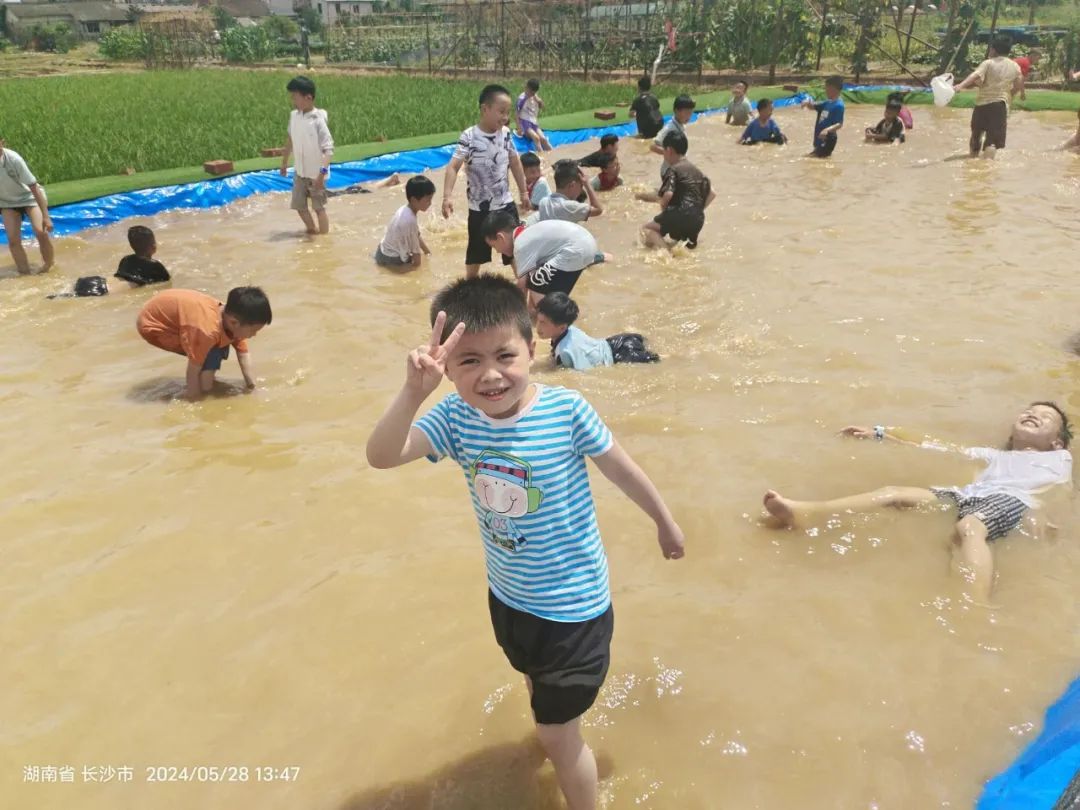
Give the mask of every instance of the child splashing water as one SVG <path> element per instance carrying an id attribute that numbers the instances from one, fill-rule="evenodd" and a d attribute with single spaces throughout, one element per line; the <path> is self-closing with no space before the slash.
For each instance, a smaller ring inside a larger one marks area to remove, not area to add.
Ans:
<path id="1" fill-rule="evenodd" d="M 1026 512 L 1039 506 L 1036 495 L 1055 485 L 1071 482 L 1072 458 L 1068 448 L 1073 434 L 1065 412 L 1053 402 L 1034 402 L 1017 416 L 1004 450 L 986 447 L 964 448 L 960 452 L 987 465 L 972 484 L 964 487 L 932 488 L 889 486 L 873 491 L 828 501 L 798 501 L 786 498 L 771 490 L 763 497 L 769 524 L 776 528 L 804 527 L 832 515 L 873 512 L 888 508 L 919 507 L 944 502 L 956 507 L 959 515 L 954 534 L 967 579 L 974 585 L 976 600 L 986 603 L 992 586 L 994 569 L 989 542 L 1003 537 L 1018 527 Z M 918 444 L 900 439 L 880 426 L 874 428 L 848 427 L 842 432 L 847 436 L 892 441 L 935 450 L 950 449 L 935 443 Z"/>

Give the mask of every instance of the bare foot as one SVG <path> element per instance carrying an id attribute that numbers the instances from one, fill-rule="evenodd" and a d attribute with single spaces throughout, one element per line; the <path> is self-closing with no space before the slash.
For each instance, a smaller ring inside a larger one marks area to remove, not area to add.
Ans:
<path id="1" fill-rule="evenodd" d="M 46 263 L 43 263 L 38 271 L 40 273 L 45 273 L 49 271 L 53 267 L 55 263 L 54 261 L 50 261 Z"/>
<path id="2" fill-rule="evenodd" d="M 319 232 L 318 228 L 309 228 L 305 230 L 308 235 L 319 235 L 320 232 Z"/>
<path id="3" fill-rule="evenodd" d="M 795 523 L 795 516 L 791 502 L 772 490 L 768 490 L 764 497 L 763 504 L 769 515 L 769 525 L 774 528 L 790 528 Z"/>

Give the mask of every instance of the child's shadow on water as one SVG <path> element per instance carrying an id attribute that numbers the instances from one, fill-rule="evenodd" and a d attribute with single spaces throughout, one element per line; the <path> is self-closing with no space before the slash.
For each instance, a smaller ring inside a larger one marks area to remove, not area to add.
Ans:
<path id="1" fill-rule="evenodd" d="M 280 231 L 271 233 L 267 239 L 268 242 L 284 242 L 307 241 L 314 241 L 315 235 L 309 233 L 305 230 L 292 230 L 290 231 Z"/>
<path id="2" fill-rule="evenodd" d="M 404 781 L 375 788 L 353 795 L 340 806 L 337 810 L 508 810 L 556 810 L 564 806 L 554 772 L 549 768 L 540 773 L 546 758 L 536 738 L 529 736 L 518 742 L 493 746 L 474 752 L 431 773 L 411 781 Z M 613 769 L 609 758 L 599 755 L 600 778 L 608 777 Z"/>
<path id="3" fill-rule="evenodd" d="M 127 396 L 131 401 L 150 403 L 166 403 L 183 398 L 186 391 L 186 385 L 184 381 L 174 378 L 156 378 L 136 384 L 128 392 Z M 246 393 L 246 389 L 240 384 L 218 380 L 209 394 L 209 398 L 218 398 L 238 396 Z"/>

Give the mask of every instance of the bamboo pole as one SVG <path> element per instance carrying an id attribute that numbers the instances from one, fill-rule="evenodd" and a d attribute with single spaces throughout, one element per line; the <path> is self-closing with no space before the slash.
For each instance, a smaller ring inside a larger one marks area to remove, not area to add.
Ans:
<path id="1" fill-rule="evenodd" d="M 914 27 L 918 12 L 918 0 L 913 0 L 912 12 L 902 53 L 902 61 L 906 64 L 908 61 L 910 50 L 910 44 L 912 39 Z"/>
<path id="2" fill-rule="evenodd" d="M 986 58 L 989 58 L 989 51 L 992 45 L 994 38 L 1001 4 L 1001 0 L 995 0 L 986 54 Z"/>
<path id="3" fill-rule="evenodd" d="M 820 71 L 821 65 L 823 44 L 824 40 L 827 16 L 828 12 L 828 0 L 823 0 L 821 16 L 821 24 L 819 30 L 819 35 L 817 45 L 815 72 Z"/>

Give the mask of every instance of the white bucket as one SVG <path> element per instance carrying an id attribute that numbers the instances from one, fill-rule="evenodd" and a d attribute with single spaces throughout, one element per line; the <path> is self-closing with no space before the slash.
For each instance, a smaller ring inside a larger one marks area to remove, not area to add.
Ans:
<path id="1" fill-rule="evenodd" d="M 934 98 L 934 101 L 937 106 L 947 106 L 955 94 L 953 86 L 954 76 L 950 73 L 946 73 L 932 78 L 930 83 Z"/>

